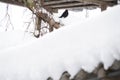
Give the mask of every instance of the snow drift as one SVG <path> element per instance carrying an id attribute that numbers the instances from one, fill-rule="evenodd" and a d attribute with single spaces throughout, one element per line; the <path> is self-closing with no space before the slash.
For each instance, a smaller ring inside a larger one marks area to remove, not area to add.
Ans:
<path id="1" fill-rule="evenodd" d="M 58 80 L 63 71 L 67 71 L 74 76 L 81 68 L 89 72 L 93 72 L 92 71 L 101 61 L 104 65 L 104 69 L 108 69 L 108 67 L 112 65 L 112 64 L 115 59 L 120 60 L 120 16 L 119 18 L 120 10 L 120 6 L 116 6 L 102 13 L 96 18 L 89 19 L 85 22 L 83 23 L 79 23 L 79 20 L 75 21 L 75 22 L 71 20 L 73 24 L 64 27 L 49 34 L 48 34 L 41 38 L 27 43 L 26 44 L 0 51 L 0 79 L 3 80 L 44 80 L 48 78 L 50 76 L 54 78 L 56 80 Z"/>

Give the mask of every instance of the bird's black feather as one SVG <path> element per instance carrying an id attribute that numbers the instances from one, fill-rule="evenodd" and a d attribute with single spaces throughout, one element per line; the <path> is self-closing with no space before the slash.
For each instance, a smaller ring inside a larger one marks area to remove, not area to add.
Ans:
<path id="1" fill-rule="evenodd" d="M 65 10 L 61 16 L 58 18 L 64 18 L 62 17 L 66 18 L 67 17 L 69 13 L 68 14 L 68 10 Z"/>

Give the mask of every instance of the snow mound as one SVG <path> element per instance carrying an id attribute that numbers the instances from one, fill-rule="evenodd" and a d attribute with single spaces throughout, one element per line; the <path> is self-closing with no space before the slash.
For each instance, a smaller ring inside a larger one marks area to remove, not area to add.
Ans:
<path id="1" fill-rule="evenodd" d="M 26 43 L 26 42 L 30 42 L 30 44 L 32 40 L 35 39 L 33 36 L 30 36 L 34 34 L 29 35 L 31 34 L 30 33 L 20 30 L 14 30 L 10 31 L 0 31 L 0 39 L 1 37 L 0 42 L 0 51 L 5 50 L 6 50 L 7 47 L 9 50 L 10 47 L 14 47 L 22 45 Z"/>
<path id="2" fill-rule="evenodd" d="M 26 43 L 26 45 L 15 47 L 11 49 L 7 49 L 3 51 L 0 51 L 0 79 L 3 80 L 44 80 L 48 78 L 50 76 L 54 78 L 54 80 L 58 80 L 59 79 L 62 72 L 67 71 L 74 76 L 81 68 L 89 72 L 93 72 L 92 71 L 101 61 L 104 65 L 105 69 L 109 69 L 107 68 L 112 65 L 112 64 L 115 59 L 120 60 L 120 19 L 119 15 L 120 11 L 120 6 L 116 6 L 102 13 L 96 18 L 90 19 L 88 20 L 84 23 L 79 23 L 79 19 L 75 22 L 73 21 L 71 25 L 64 27 L 49 34 L 45 35 L 45 36 L 30 43 Z"/>

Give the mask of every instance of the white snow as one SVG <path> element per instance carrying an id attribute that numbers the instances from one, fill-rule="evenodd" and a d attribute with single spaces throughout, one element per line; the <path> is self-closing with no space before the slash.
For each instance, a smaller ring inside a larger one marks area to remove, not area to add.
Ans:
<path id="1" fill-rule="evenodd" d="M 24 32 L 19 31 L 15 32 L 14 31 L 10 32 L 0 32 L 0 38 L 1 36 L 0 45 L 0 80 L 44 80 L 48 78 L 50 76 L 54 78 L 54 80 L 59 80 L 60 76 L 64 71 L 68 71 L 72 76 L 72 77 L 81 69 L 83 69 L 89 72 L 93 72 L 92 71 L 101 61 L 104 65 L 104 69 L 108 69 L 108 67 L 112 65 L 112 64 L 115 59 L 120 60 L 120 16 L 119 18 L 120 10 L 120 6 L 116 6 L 112 8 L 109 8 L 108 10 L 101 13 L 95 17 L 90 17 L 83 21 L 79 20 L 78 14 L 82 13 L 80 12 L 75 14 L 75 12 L 70 12 L 71 14 L 68 18 L 60 20 L 64 23 L 65 23 L 65 26 L 53 32 L 46 35 L 41 38 L 37 39 L 34 38 L 28 34 L 27 35 L 23 35 Z M 74 17 L 72 17 L 73 15 L 74 13 Z M 76 20 L 74 19 L 77 18 Z"/>

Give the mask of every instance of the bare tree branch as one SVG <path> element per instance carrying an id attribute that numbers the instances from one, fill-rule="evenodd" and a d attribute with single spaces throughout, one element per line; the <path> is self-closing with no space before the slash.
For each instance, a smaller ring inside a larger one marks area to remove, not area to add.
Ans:
<path id="1" fill-rule="evenodd" d="M 6 27 L 5 30 L 6 32 L 8 28 L 11 24 L 12 29 L 14 29 L 14 27 L 11 21 L 11 18 L 9 12 L 9 4 L 7 4 L 6 9 L 6 13 L 4 17 L 0 22 L 5 21 L 6 21 L 5 26 Z"/>

